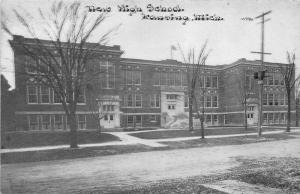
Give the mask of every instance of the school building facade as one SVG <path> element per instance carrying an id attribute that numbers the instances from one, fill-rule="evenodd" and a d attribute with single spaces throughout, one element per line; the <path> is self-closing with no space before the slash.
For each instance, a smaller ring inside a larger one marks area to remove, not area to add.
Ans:
<path id="1" fill-rule="evenodd" d="M 94 79 L 92 86 L 83 87 L 77 107 L 77 123 L 79 129 L 96 129 L 98 120 L 94 118 L 91 108 L 96 106 L 102 115 L 100 123 L 103 128 L 111 129 L 152 128 L 169 127 L 179 119 L 188 115 L 187 81 L 186 76 L 186 66 L 181 62 L 169 59 L 158 61 L 126 58 L 122 58 L 123 52 L 119 46 L 100 46 L 96 48 L 97 53 L 101 56 L 101 60 L 94 60 L 92 65 L 106 70 L 110 73 Z M 258 85 L 253 75 L 260 67 L 260 61 L 252 61 L 242 58 L 231 64 L 212 66 L 206 65 L 201 74 L 202 81 L 197 86 L 198 91 L 205 90 L 204 96 L 198 96 L 200 106 L 205 108 L 205 123 L 209 126 L 222 126 L 243 125 L 244 115 L 243 97 L 247 95 L 247 120 L 249 125 L 256 125 L 258 112 Z M 10 130 L 19 131 L 67 130 L 69 126 L 63 108 L 52 89 L 26 79 L 21 73 L 15 73 L 15 128 Z M 284 83 L 279 68 L 282 64 L 264 62 L 267 76 L 264 81 L 263 112 L 263 125 L 282 125 L 286 124 L 287 101 Z M 14 52 L 15 72 L 21 72 L 28 71 L 28 64 L 33 63 L 18 46 L 20 39 L 31 45 L 34 40 L 20 36 L 15 36 L 10 42 Z M 294 96 L 292 96 L 292 125 L 295 125 L 295 103 Z M 87 88 L 93 86 L 93 93 Z"/>

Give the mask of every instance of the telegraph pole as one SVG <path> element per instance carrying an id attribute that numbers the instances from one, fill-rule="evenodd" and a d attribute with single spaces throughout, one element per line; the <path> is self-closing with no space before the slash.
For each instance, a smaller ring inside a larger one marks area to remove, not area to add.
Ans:
<path id="1" fill-rule="evenodd" d="M 258 131 L 258 136 L 260 137 L 262 134 L 262 129 L 261 124 L 262 126 L 263 105 L 263 81 L 265 76 L 264 59 L 264 55 L 268 54 L 272 54 L 264 52 L 264 26 L 265 22 L 269 21 L 271 19 L 265 19 L 265 15 L 269 14 L 273 11 L 267 11 L 269 12 L 265 12 L 254 18 L 256 19 L 261 18 L 261 50 L 260 52 L 256 52 L 252 51 L 251 53 L 260 54 L 261 56 L 261 65 L 258 72 L 253 76 L 255 77 L 253 78 L 258 79 L 259 90 L 259 94 L 258 113 L 258 125 L 257 123 Z"/>

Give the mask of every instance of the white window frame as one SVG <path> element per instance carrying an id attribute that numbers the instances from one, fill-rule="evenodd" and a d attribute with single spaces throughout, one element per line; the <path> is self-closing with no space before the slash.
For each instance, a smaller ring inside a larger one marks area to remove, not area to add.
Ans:
<path id="1" fill-rule="evenodd" d="M 28 127 L 28 131 L 39 131 L 40 130 L 40 126 L 39 115 L 28 115 L 27 117 Z M 31 116 L 35 116 L 36 117 L 37 125 L 37 129 L 36 130 L 32 130 L 30 126 L 31 126 Z"/>
<path id="2" fill-rule="evenodd" d="M 77 126 L 79 130 L 84 130 L 88 127 L 86 127 L 87 123 L 86 119 L 86 115 L 82 114 L 78 114 L 76 118 L 77 122 Z M 84 120 L 84 128 L 81 128 L 80 125 L 80 119 L 79 121 L 80 116 L 83 116 Z"/>
<path id="3" fill-rule="evenodd" d="M 39 102 L 39 97 L 38 92 L 39 94 L 38 86 L 34 84 L 30 84 L 28 85 L 27 83 L 26 90 L 27 96 L 26 94 L 27 98 L 27 104 L 38 104 Z M 29 102 L 29 87 L 35 87 L 35 92 L 36 90 L 35 94 L 36 98 L 36 102 Z"/>
<path id="4" fill-rule="evenodd" d="M 50 104 L 51 102 L 51 92 L 49 87 L 45 86 L 39 86 L 39 95 L 40 99 L 38 100 L 40 100 L 40 104 Z M 42 87 L 44 87 L 48 89 L 48 102 L 42 102 L 42 98 L 43 96 L 42 91 Z"/>

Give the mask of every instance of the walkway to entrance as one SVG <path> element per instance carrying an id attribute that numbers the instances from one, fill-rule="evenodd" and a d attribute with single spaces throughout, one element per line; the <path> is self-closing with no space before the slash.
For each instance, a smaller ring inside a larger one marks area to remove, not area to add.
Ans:
<path id="1" fill-rule="evenodd" d="M 169 138 L 161 139 L 143 139 L 136 137 L 131 136 L 130 134 L 135 133 L 139 133 L 143 131 L 135 131 L 136 132 L 110 132 L 110 134 L 114 135 L 120 138 L 121 140 L 122 141 L 117 141 L 104 143 L 82 144 L 78 146 L 82 148 L 87 147 L 112 146 L 115 145 L 126 145 L 141 144 L 152 147 L 165 147 L 167 146 L 161 143 L 162 142 L 167 142 L 182 141 L 199 139 L 201 138 L 200 136 L 190 137 Z M 5 149 L 1 149 L 1 153 L 19 152 L 36 151 L 47 150 L 58 149 L 69 148 L 69 145 L 58 145 L 56 146 L 49 146 L 35 147 L 23 148 Z M 244 134 L 240 134 L 218 135 L 213 135 L 207 136 L 204 138 L 211 139 L 217 138 L 238 137 L 252 135 L 257 135 L 257 133 L 242 133 Z M 284 130 L 280 131 L 276 130 L 277 131 L 267 131 L 262 134 L 277 134 L 286 132 Z M 175 130 L 177 129 L 158 129 L 154 131 L 160 131 Z M 300 131 L 300 128 L 292 128 L 292 132 L 296 132 Z M 144 131 L 145 132 L 150 132 L 148 131 Z"/>

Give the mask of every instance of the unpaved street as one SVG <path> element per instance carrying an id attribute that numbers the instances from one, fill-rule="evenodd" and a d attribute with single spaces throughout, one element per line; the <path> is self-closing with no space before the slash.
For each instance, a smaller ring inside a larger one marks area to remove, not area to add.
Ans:
<path id="1" fill-rule="evenodd" d="M 69 160 L 29 163 L 2 165 L 1 177 L 3 193 L 73 193 L 77 191 L 86 191 L 92 188 L 96 188 L 100 190 L 105 190 L 111 188 L 116 188 L 133 185 L 144 184 L 155 181 L 172 178 L 181 178 L 189 176 L 206 175 L 226 172 L 226 170 L 239 164 L 235 159 L 235 157 L 243 156 L 248 158 L 271 157 L 295 157 L 300 158 L 300 138 L 297 139 L 269 142 L 239 145 L 235 145 L 218 147 L 196 148 L 165 151 L 157 151 L 127 154 L 101 157 Z"/>

